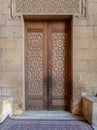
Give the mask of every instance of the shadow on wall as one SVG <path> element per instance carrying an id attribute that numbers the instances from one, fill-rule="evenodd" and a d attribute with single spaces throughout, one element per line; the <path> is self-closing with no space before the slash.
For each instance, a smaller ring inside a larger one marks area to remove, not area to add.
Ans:
<path id="1" fill-rule="evenodd" d="M 80 115 L 82 115 L 83 111 L 82 97 L 83 96 L 87 95 L 88 94 L 88 90 L 87 92 L 88 85 L 84 82 L 83 83 L 84 79 L 83 81 L 79 76 L 80 75 L 75 75 L 73 83 L 74 87 L 73 98 L 74 98 L 73 103 L 74 101 L 74 105 L 73 108 L 74 106 L 73 113 Z"/>

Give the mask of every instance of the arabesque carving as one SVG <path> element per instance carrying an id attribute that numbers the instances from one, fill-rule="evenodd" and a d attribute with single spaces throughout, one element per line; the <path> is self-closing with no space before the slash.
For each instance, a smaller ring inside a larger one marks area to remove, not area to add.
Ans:
<path id="1" fill-rule="evenodd" d="M 13 0 L 13 1 L 15 8 L 14 13 L 17 14 L 33 14 L 31 15 L 40 14 L 73 14 L 71 15 L 76 14 L 80 14 L 81 10 L 81 0 Z"/>

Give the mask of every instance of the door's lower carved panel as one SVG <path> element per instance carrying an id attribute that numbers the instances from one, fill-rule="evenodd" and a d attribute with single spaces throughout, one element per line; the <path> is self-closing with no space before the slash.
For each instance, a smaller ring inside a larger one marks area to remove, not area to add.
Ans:
<path id="1" fill-rule="evenodd" d="M 29 99 L 28 102 L 27 106 L 28 110 L 43 110 L 43 99 L 41 100 L 33 100 Z"/>

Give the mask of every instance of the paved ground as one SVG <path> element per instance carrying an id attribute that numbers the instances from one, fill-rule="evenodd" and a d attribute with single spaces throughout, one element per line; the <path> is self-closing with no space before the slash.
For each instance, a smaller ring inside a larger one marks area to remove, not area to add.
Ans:
<path id="1" fill-rule="evenodd" d="M 11 118 L 19 119 L 17 118 L 22 119 L 61 119 L 59 120 L 64 119 L 84 119 L 84 117 L 82 116 L 77 116 L 70 114 L 72 113 L 61 111 L 28 111 L 24 112 L 21 116 L 14 116 Z M 97 127 L 94 127 L 94 130 L 97 130 Z"/>
<path id="2" fill-rule="evenodd" d="M 94 130 L 97 130 L 97 127 L 93 126 Z"/>

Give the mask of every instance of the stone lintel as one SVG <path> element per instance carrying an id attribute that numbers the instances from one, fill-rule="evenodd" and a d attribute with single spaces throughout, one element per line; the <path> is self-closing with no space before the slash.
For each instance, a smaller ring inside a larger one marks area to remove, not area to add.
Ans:
<path id="1" fill-rule="evenodd" d="M 81 13 L 81 0 L 13 0 L 13 5 L 14 13 L 17 15 L 80 15 Z"/>

